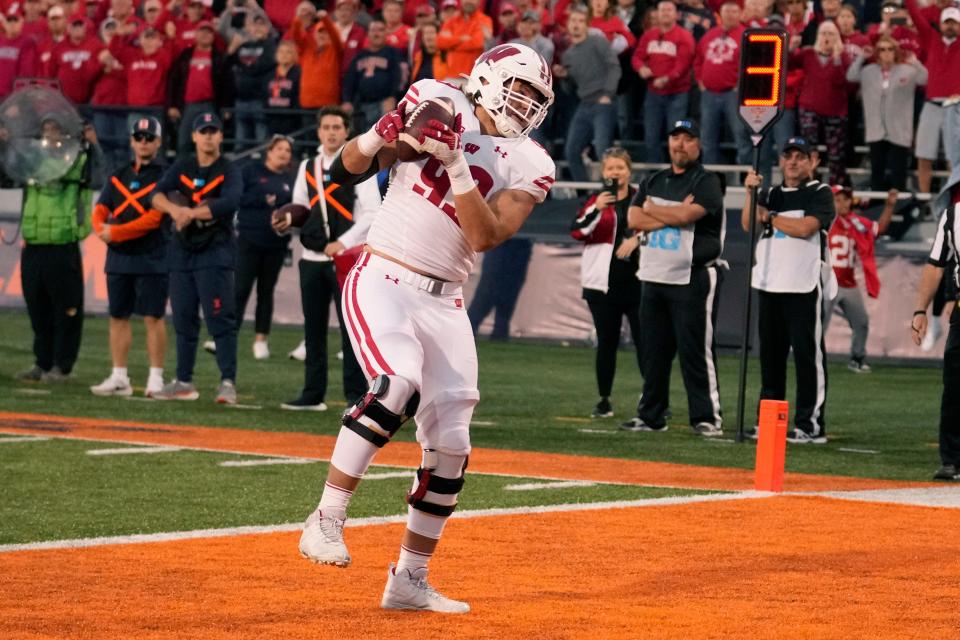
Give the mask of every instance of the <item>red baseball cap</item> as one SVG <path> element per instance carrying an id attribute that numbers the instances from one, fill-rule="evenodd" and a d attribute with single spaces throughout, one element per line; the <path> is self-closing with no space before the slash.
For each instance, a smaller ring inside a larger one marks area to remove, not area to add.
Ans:
<path id="1" fill-rule="evenodd" d="M 511 3 L 508 2 L 501 4 L 498 14 L 510 13 L 514 13 L 514 14 L 518 13 L 517 7 Z"/>
<path id="2" fill-rule="evenodd" d="M 202 20 L 197 23 L 195 30 L 205 29 L 209 29 L 210 31 L 217 32 L 211 20 Z"/>

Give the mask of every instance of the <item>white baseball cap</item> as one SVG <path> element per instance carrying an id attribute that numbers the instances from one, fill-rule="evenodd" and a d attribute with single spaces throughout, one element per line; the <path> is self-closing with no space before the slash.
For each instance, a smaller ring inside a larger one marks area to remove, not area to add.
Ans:
<path id="1" fill-rule="evenodd" d="M 952 20 L 960 23 L 960 8 L 954 7 L 948 7 L 943 9 L 940 15 L 940 23 Z"/>

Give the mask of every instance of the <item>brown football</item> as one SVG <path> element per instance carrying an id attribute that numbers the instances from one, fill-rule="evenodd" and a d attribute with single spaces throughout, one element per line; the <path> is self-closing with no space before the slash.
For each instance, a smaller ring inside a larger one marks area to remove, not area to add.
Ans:
<path id="1" fill-rule="evenodd" d="M 452 128 L 455 123 L 455 111 L 453 101 L 443 96 L 422 101 L 409 112 L 404 123 L 404 131 L 400 133 L 397 143 L 398 159 L 404 162 L 417 161 L 430 155 L 421 149 L 418 141 L 421 136 L 421 128 L 434 118 Z"/>
<path id="2" fill-rule="evenodd" d="M 281 207 L 273 212 L 273 221 L 278 222 L 285 219 L 291 227 L 302 227 L 306 221 L 310 214 L 310 210 L 305 206 L 298 204 L 289 203 Z"/>

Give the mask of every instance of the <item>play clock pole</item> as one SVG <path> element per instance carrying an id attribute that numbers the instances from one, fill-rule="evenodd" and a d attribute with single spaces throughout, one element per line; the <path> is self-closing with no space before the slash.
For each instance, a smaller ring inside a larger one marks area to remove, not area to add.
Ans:
<path id="1" fill-rule="evenodd" d="M 779 29 L 748 29 L 743 33 L 740 50 L 739 91 L 739 116 L 750 131 L 753 148 L 753 170 L 758 173 L 761 145 L 767 132 L 782 115 L 785 92 L 787 41 L 786 31 Z M 744 441 L 744 410 L 751 312 L 752 308 L 751 277 L 755 256 L 757 188 L 753 187 L 751 191 L 749 259 L 746 272 L 746 300 L 744 305 L 738 401 L 736 442 Z"/>

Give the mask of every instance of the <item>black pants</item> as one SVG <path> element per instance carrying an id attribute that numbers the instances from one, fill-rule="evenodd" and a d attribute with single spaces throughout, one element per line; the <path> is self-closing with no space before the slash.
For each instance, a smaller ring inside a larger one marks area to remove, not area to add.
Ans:
<path id="1" fill-rule="evenodd" d="M 481 277 L 467 312 L 475 335 L 479 326 L 490 312 L 495 310 L 494 325 L 490 338 L 504 340 L 509 338 L 510 322 L 526 277 L 527 271 L 532 254 L 532 242 L 527 239 L 512 238 L 484 255 Z"/>
<path id="2" fill-rule="evenodd" d="M 236 281 L 234 269 L 222 267 L 212 267 L 187 271 L 171 271 L 170 276 L 170 297 L 173 322 L 176 334 L 177 365 L 176 370 L 177 379 L 184 382 L 192 382 L 200 329 L 200 310 L 202 309 L 206 326 L 216 345 L 216 360 L 221 373 L 221 379 L 236 381 L 237 369 Z"/>
<path id="3" fill-rule="evenodd" d="M 285 259 L 286 247 L 268 248 L 257 245 L 239 235 L 238 240 L 238 259 L 236 292 L 237 330 L 242 326 L 245 310 L 255 281 L 257 286 L 257 294 L 255 316 L 255 333 L 266 335 L 270 333 L 274 304 L 274 290 Z"/>
<path id="4" fill-rule="evenodd" d="M 641 370 L 640 302 L 624 302 L 615 296 L 607 295 L 602 300 L 587 301 L 591 313 L 597 334 L 598 341 L 595 364 L 599 397 L 610 397 L 616 368 L 622 318 L 626 316 L 634 343 L 638 365 Z"/>
<path id="5" fill-rule="evenodd" d="M 327 335 L 329 320 L 329 311 L 331 299 L 335 301 L 340 330 L 343 355 L 343 376 L 344 394 L 349 405 L 353 403 L 367 391 L 368 385 L 353 351 L 342 315 L 341 299 L 333 262 L 318 262 L 300 259 L 299 264 L 301 296 L 303 313 L 306 356 L 304 386 L 300 397 L 315 405 L 325 400 L 328 382 L 328 364 Z"/>
<path id="6" fill-rule="evenodd" d="M 949 330 L 944 353 L 943 368 L 943 388 L 939 434 L 941 461 L 945 464 L 960 465 L 960 311 L 955 307 L 951 314 Z"/>
<path id="7" fill-rule="evenodd" d="M 911 154 L 911 149 L 885 141 L 878 141 L 869 144 L 871 164 L 871 176 L 870 185 L 873 190 L 880 191 L 886 191 L 893 188 L 903 191 L 906 187 L 907 169 Z"/>
<path id="8" fill-rule="evenodd" d="M 46 372 L 56 365 L 64 373 L 70 373 L 77 359 L 81 342 L 84 313 L 84 292 L 82 262 L 79 244 L 75 242 L 61 245 L 25 245 L 21 255 L 21 285 L 34 335 L 33 349 L 37 366 Z"/>
<path id="9" fill-rule="evenodd" d="M 672 363 L 675 355 L 679 355 L 681 370 L 688 397 L 688 407 L 691 426 L 705 422 L 721 427 L 722 420 L 716 364 L 714 331 L 718 307 L 717 291 L 722 280 L 722 272 L 716 267 L 696 267 L 692 270 L 690 283 L 686 285 L 672 285 L 644 282 L 640 307 L 640 321 L 644 334 L 641 343 L 641 370 L 644 380 L 643 390 L 638 407 L 638 417 L 650 426 L 659 427 L 665 424 L 664 412 L 669 408 L 669 387 Z"/>
<path id="10" fill-rule="evenodd" d="M 794 422 L 796 427 L 812 435 L 825 435 L 825 406 L 827 390 L 827 378 L 822 317 L 822 294 L 819 283 L 813 291 L 806 293 L 771 293 L 760 291 L 758 308 L 761 375 L 761 399 L 786 400 L 787 359 L 792 346 L 796 371 L 797 390 Z"/>

